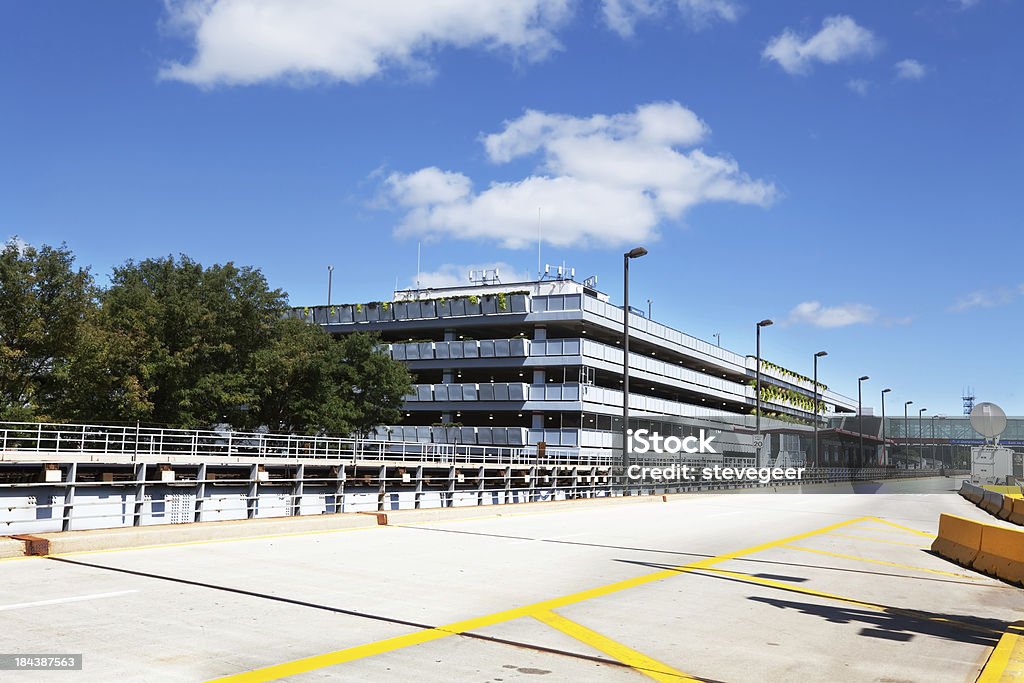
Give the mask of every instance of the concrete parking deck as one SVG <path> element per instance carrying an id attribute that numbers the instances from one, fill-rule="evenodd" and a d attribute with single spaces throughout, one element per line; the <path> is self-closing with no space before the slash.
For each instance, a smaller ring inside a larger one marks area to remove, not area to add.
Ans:
<path id="1" fill-rule="evenodd" d="M 987 676 L 1011 667 L 1023 631 L 1012 626 L 1024 616 L 1024 591 L 949 563 L 927 552 L 940 512 L 991 519 L 951 491 L 955 482 L 937 479 L 910 485 L 925 495 L 696 495 L 656 504 L 603 506 L 451 521 L 440 520 L 291 536 L 0 561 L 0 652 L 84 653 L 84 667 L 74 680 L 326 680 L 518 681 L 522 680 L 893 681 L 974 681 L 992 657 Z M 40 680 L 38 671 L 10 674 L 9 680 Z"/>

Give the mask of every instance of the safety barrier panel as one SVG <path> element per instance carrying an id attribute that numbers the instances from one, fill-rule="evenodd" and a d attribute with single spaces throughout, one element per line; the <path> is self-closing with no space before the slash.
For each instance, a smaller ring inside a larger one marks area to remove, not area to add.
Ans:
<path id="1" fill-rule="evenodd" d="M 1012 497 L 999 492 L 986 489 L 964 481 L 959 491 L 960 495 L 992 515 L 1015 524 L 1024 526 L 1024 499 Z"/>
<path id="2" fill-rule="evenodd" d="M 939 522 L 939 534 L 931 547 L 932 551 L 961 565 L 1017 585 L 1024 586 L 1024 530 L 982 523 L 953 515 L 941 514 Z"/>
<path id="3" fill-rule="evenodd" d="M 967 481 L 964 481 L 959 492 L 960 495 L 974 504 L 979 504 L 984 496 L 985 490 L 978 486 L 974 485 Z"/>
<path id="4" fill-rule="evenodd" d="M 932 551 L 965 567 L 971 567 L 981 547 L 982 524 L 962 517 L 944 513 L 940 515 L 938 535 L 931 547 Z"/>

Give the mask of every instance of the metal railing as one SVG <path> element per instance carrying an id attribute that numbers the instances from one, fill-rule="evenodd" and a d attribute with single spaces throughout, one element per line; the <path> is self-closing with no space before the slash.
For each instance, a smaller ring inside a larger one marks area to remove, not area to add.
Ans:
<path id="1" fill-rule="evenodd" d="M 133 426 L 0 422 L 0 462 L 37 461 L 44 456 L 58 462 L 107 456 L 129 461 L 194 458 L 198 461 L 215 461 L 226 458 L 235 462 L 280 462 L 285 460 L 366 461 L 436 464 L 538 464 L 538 455 L 536 446 L 518 447 L 400 441 L 384 441 L 355 438 L 208 430 L 187 430 Z M 550 448 L 541 458 L 549 464 L 609 465 L 614 458 L 610 455 L 581 454 L 578 449 Z"/>

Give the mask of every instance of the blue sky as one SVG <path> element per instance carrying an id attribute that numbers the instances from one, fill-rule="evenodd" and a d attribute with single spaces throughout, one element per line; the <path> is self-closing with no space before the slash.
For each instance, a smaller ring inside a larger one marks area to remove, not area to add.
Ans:
<path id="1" fill-rule="evenodd" d="M 856 376 L 869 374 L 864 403 L 877 407 L 879 389 L 891 386 L 889 409 L 911 399 L 930 414 L 958 414 L 963 386 L 1017 414 L 1024 414 L 1019 352 L 1024 332 L 1023 183 L 1021 4 L 1012 0 L 856 2 L 717 0 L 451 0 L 445 3 L 287 0 L 117 1 L 8 0 L 0 5 L 0 239 L 16 235 L 33 244 L 65 242 L 101 279 L 123 260 L 183 252 L 205 263 L 229 261 L 257 266 L 298 305 L 324 303 L 327 264 L 334 264 L 334 300 L 375 301 L 415 279 L 417 243 L 422 243 L 423 280 L 442 285 L 474 265 L 501 263 L 505 275 L 535 272 L 538 207 L 547 263 L 567 263 L 619 299 L 622 251 L 640 243 L 651 250 L 631 271 L 632 301 L 652 299 L 656 319 L 744 353 L 753 351 L 753 322 L 769 316 L 778 323 L 763 336 L 764 356 L 808 374 L 813 351 L 825 348 L 821 378 L 836 390 L 856 396 Z"/>

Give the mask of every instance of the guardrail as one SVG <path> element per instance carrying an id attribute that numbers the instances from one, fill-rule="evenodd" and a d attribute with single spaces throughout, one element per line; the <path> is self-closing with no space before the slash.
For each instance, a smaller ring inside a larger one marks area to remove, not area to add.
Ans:
<path id="1" fill-rule="evenodd" d="M 46 456 L 58 462 L 107 456 L 120 461 L 178 461 L 189 456 L 197 461 L 278 462 L 290 460 L 342 462 L 367 461 L 413 463 L 467 464 L 537 464 L 538 450 L 534 445 L 521 447 L 399 441 L 383 441 L 370 439 L 210 430 L 186 430 L 146 427 L 10 422 L 0 422 L 0 462 L 37 461 Z M 545 463 L 603 465 L 611 464 L 612 456 L 580 453 L 577 449 L 552 449 L 543 455 Z"/>

